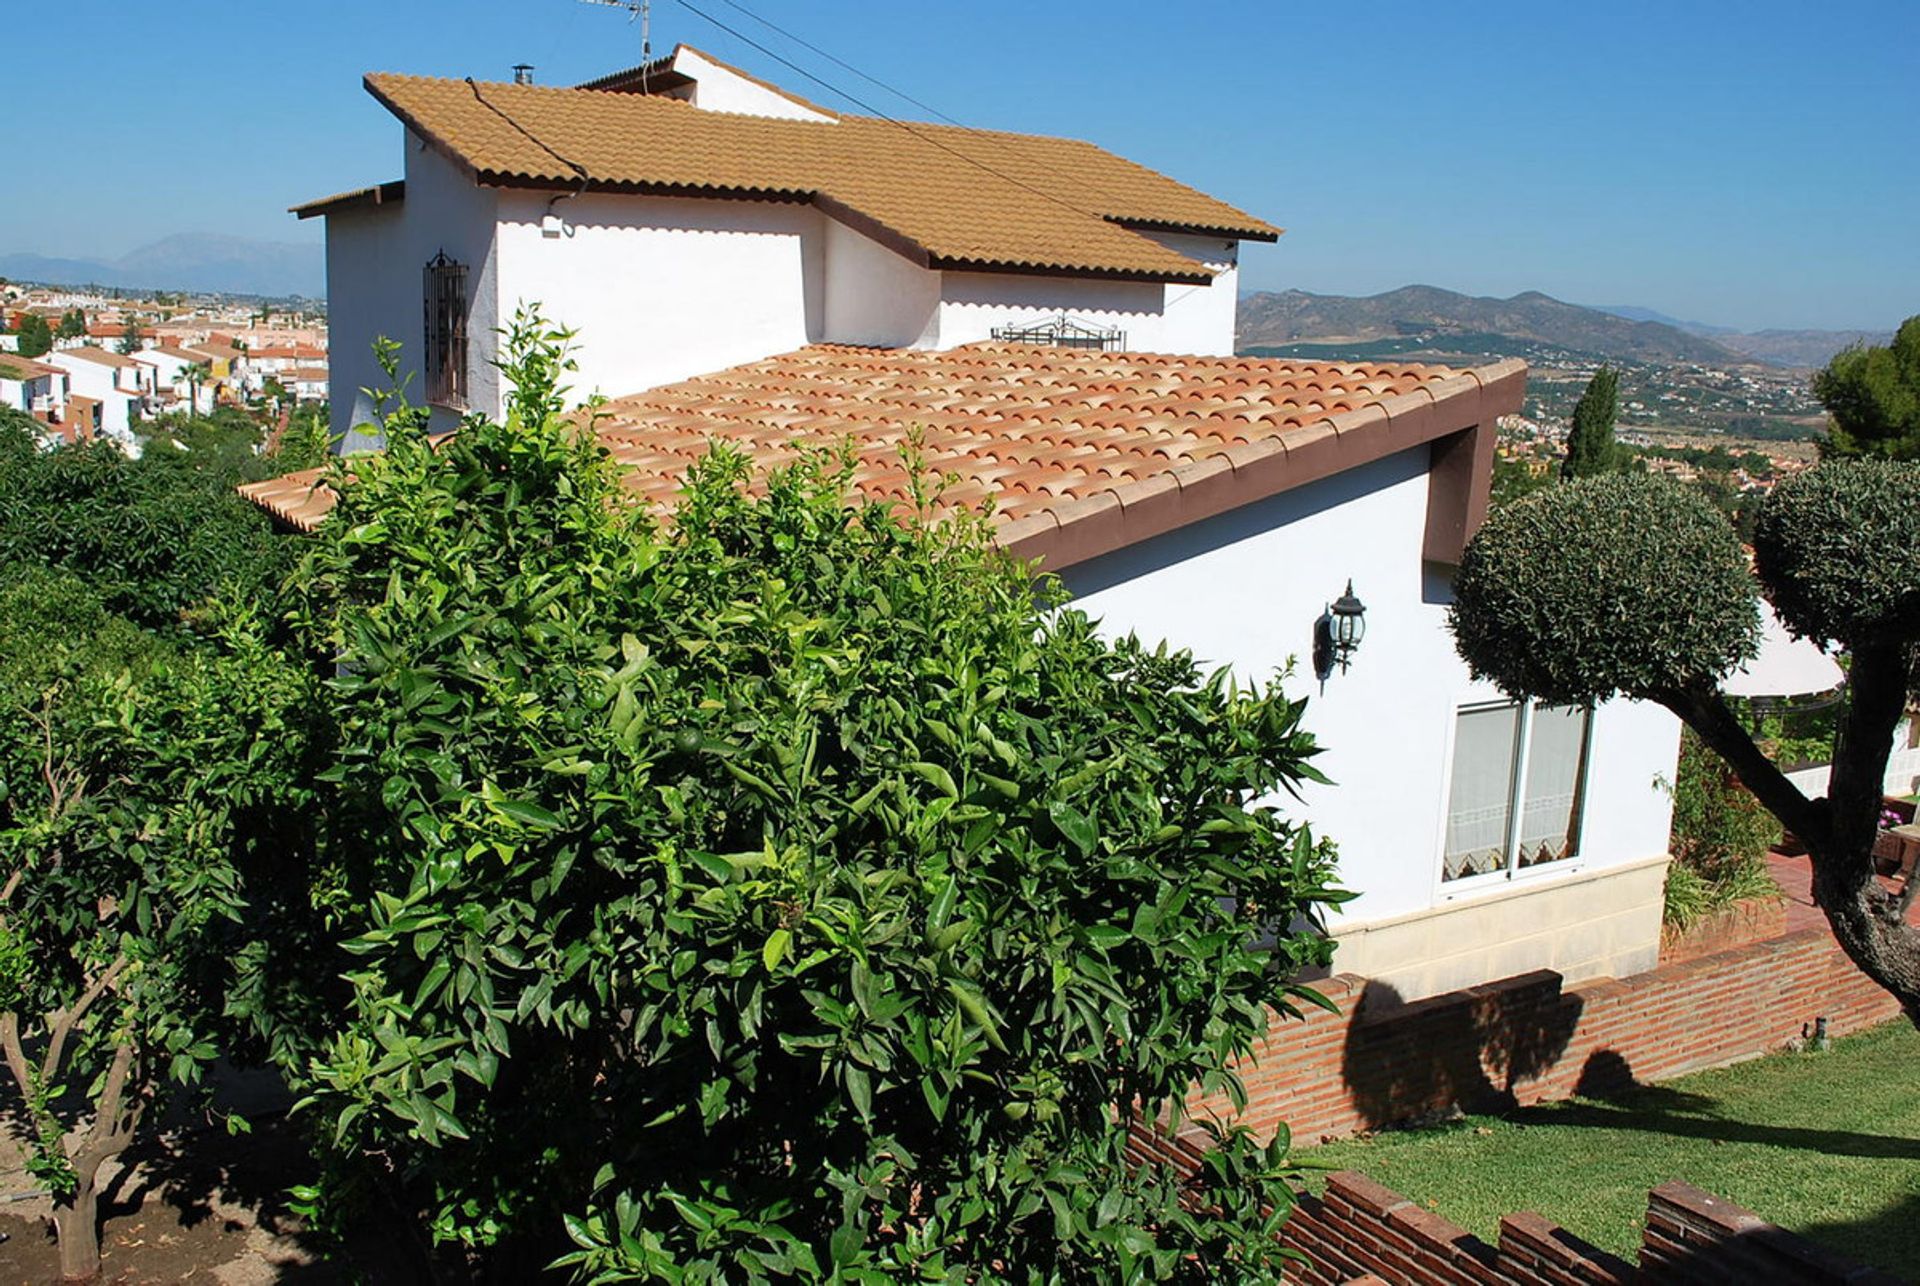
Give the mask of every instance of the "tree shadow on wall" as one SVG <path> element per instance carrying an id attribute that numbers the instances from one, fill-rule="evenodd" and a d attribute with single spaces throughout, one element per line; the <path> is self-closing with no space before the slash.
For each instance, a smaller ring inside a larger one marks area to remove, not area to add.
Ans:
<path id="1" fill-rule="evenodd" d="M 1454 1110 L 1498 1114 L 1518 1107 L 1516 1088 L 1551 1068 L 1566 1051 L 1582 1014 L 1583 1001 L 1562 991 L 1560 974 L 1542 969 L 1494 984 L 1409 1003 L 1389 984 L 1368 981 L 1358 1001 L 1343 1049 L 1342 1077 L 1368 1128 L 1407 1123 Z"/>

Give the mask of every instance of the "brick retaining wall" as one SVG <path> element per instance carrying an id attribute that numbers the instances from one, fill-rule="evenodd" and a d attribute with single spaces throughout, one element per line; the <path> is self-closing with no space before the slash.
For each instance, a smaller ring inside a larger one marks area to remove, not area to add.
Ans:
<path id="1" fill-rule="evenodd" d="M 1855 1032 L 1900 1016 L 1895 1001 L 1848 962 L 1824 926 L 1666 964 L 1628 979 L 1596 979 L 1566 986 L 1558 973 L 1543 971 L 1405 1004 L 1391 989 L 1352 975 L 1339 975 L 1318 985 L 1342 1012 L 1309 1011 L 1304 1019 L 1277 1020 L 1252 1061 L 1242 1064 L 1249 1105 L 1239 1120 L 1266 1137 L 1283 1121 L 1300 1143 L 1311 1143 L 1447 1110 L 1498 1111 L 1581 1093 L 1605 1093 L 1779 1050 L 1809 1033 L 1815 1018 L 1826 1017 L 1833 1036 Z M 1232 1118 L 1231 1104 L 1220 1096 L 1192 1103 L 1196 1114 Z"/>
<path id="2" fill-rule="evenodd" d="M 1284 1243 L 1308 1257 L 1308 1265 L 1288 1275 L 1311 1286 L 1377 1282 L 1406 1286 L 1622 1286 L 1643 1281 L 1675 1284 L 1760 1282 L 1789 1286 L 1891 1286 L 1897 1279 L 1850 1262 L 1739 1207 L 1683 1183 L 1671 1182 L 1652 1190 L 1638 1266 L 1598 1249 L 1541 1215 L 1525 1212 L 1503 1217 L 1494 1246 L 1357 1172 L 1334 1174 L 1321 1197 L 1303 1197 L 1285 1225 Z"/>

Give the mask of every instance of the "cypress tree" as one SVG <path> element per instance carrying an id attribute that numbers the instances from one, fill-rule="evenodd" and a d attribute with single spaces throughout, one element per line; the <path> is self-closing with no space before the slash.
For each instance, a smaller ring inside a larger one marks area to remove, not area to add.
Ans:
<path id="1" fill-rule="evenodd" d="M 1617 470 L 1619 452 L 1614 436 L 1617 408 L 1618 371 L 1603 365 L 1595 374 L 1574 408 L 1562 478 L 1569 480 L 1600 475 Z"/>

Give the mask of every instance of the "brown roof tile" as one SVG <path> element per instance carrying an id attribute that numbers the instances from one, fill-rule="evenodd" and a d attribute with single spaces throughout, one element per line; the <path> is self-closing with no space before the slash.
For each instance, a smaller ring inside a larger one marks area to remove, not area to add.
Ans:
<path id="1" fill-rule="evenodd" d="M 827 121 L 770 118 L 703 110 L 676 99 L 610 91 L 462 81 L 376 73 L 365 78 L 368 89 L 413 131 L 490 185 L 576 188 L 585 172 L 589 188 L 808 201 L 931 267 L 1069 272 L 1174 281 L 1207 281 L 1212 272 L 1131 228 L 1178 229 L 1271 241 L 1279 229 L 1088 142 L 846 115 Z M 297 208 L 309 214 L 371 198 L 361 192 Z"/>
<path id="2" fill-rule="evenodd" d="M 1058 568 L 1415 445 L 1483 424 L 1518 406 L 1525 368 L 1518 360 L 1466 372 L 1417 365 L 1324 363 L 1094 352 L 1012 344 L 978 344 L 942 351 L 818 345 L 605 403 L 594 421 L 599 438 L 624 471 L 624 482 L 649 503 L 670 504 L 692 462 L 720 443 L 744 452 L 762 469 L 791 460 L 800 448 L 853 445 L 858 458 L 851 487 L 865 499 L 903 499 L 907 480 L 898 452 L 917 431 L 925 468 L 956 480 L 940 502 L 945 511 L 995 497 L 999 540 L 1013 552 Z M 243 492 L 293 526 L 312 528 L 334 499 L 308 473 L 248 486 Z M 1115 421 L 1105 406 L 1115 395 L 1140 407 L 1147 419 Z M 1217 406 L 1208 390 L 1228 378 L 1242 386 L 1241 401 Z"/>
<path id="3" fill-rule="evenodd" d="M 94 346 L 78 346 L 66 349 L 55 350 L 56 354 L 87 360 L 98 364 L 119 367 L 135 367 L 139 366 L 131 357 Z"/>
<path id="4" fill-rule="evenodd" d="M 0 378 L 21 382 L 32 381 L 51 376 L 60 376 L 68 373 L 62 368 L 44 363 L 9 352 L 0 351 Z"/>

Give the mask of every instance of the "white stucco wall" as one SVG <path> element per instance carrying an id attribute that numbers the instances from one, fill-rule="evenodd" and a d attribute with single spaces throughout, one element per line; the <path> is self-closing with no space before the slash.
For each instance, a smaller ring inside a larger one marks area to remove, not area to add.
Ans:
<path id="1" fill-rule="evenodd" d="M 989 339 L 994 328 L 1040 321 L 1064 313 L 1080 321 L 1125 332 L 1125 347 L 1133 351 L 1204 355 L 1232 354 L 1237 304 L 1237 240 L 1183 234 L 1146 233 L 1153 240 L 1217 272 L 1209 284 L 1112 281 L 1107 279 L 949 271 L 940 274 L 940 304 L 932 343 L 943 348 Z"/>
<path id="2" fill-rule="evenodd" d="M 696 83 L 688 92 L 673 96 L 684 97 L 703 110 L 825 122 L 836 121 L 833 116 L 810 109 L 792 99 L 706 58 L 690 48 L 680 47 L 675 54 L 672 70 L 695 78 Z"/>
<path id="3" fill-rule="evenodd" d="M 67 371 L 68 392 L 98 400 L 101 404 L 101 432 L 119 440 L 124 444 L 131 443 L 136 396 L 125 387 L 138 377 L 132 372 L 122 375 L 123 368 L 100 363 L 56 349 L 39 360 Z"/>
<path id="4" fill-rule="evenodd" d="M 950 271 L 941 273 L 936 347 L 947 348 L 990 339 L 994 327 L 1035 323 L 1064 313 L 1076 320 L 1103 328 L 1117 328 L 1125 332 L 1125 348 L 1136 351 L 1165 351 L 1161 311 L 1164 303 L 1164 283 L 1030 275 Z"/>
<path id="5" fill-rule="evenodd" d="M 558 235 L 548 235 L 542 224 L 553 194 L 505 191 L 499 195 L 499 323 L 504 325 L 520 302 L 539 302 L 547 319 L 577 330 L 573 392 L 577 401 L 594 392 L 618 396 L 802 347 L 819 336 L 824 274 L 822 215 L 810 206 L 779 202 L 683 199 L 592 194 L 552 202 L 563 225 Z"/>
<path id="6" fill-rule="evenodd" d="M 1499 698 L 1491 688 L 1471 681 L 1446 629 L 1447 574 L 1421 563 L 1429 451 L 1422 446 L 1063 571 L 1077 602 L 1115 636 L 1131 631 L 1192 649 L 1206 668 L 1225 664 L 1250 683 L 1264 681 L 1291 656 L 1299 660 L 1288 690 L 1309 696 L 1306 723 L 1327 750 L 1314 763 L 1337 784 L 1303 788 L 1303 804 L 1281 803 L 1339 844 L 1342 883 L 1361 894 L 1333 924 L 1334 929 L 1429 909 L 1452 899 L 1490 895 L 1512 885 L 1444 888 L 1439 880 L 1455 710 L 1466 703 Z M 1671 802 L 1654 779 L 1673 775 L 1679 723 L 1661 708 L 1614 702 L 1596 712 L 1580 860 L 1534 869 L 1512 883 L 1550 880 L 1660 856 L 1666 847 Z M 1350 579 L 1367 608 L 1365 639 L 1349 670 L 1318 684 L 1310 666 L 1314 622 Z"/>
<path id="7" fill-rule="evenodd" d="M 830 342 L 898 347 L 938 347 L 941 273 L 921 267 L 834 219 L 823 219 L 825 255 L 823 330 L 820 338 Z"/>
<path id="8" fill-rule="evenodd" d="M 372 344 L 381 335 L 401 342 L 400 372 L 413 375 L 406 394 L 416 405 L 426 398 L 421 368 L 424 357 L 423 269 L 439 252 L 467 266 L 469 304 L 468 402 L 472 409 L 490 414 L 499 412 L 499 380 L 494 369 L 497 277 L 494 231 L 497 192 L 477 186 L 439 154 L 404 132 L 406 194 L 403 203 L 344 210 L 327 216 L 327 261 L 331 362 L 331 430 L 348 451 L 378 446 L 378 435 L 364 430 L 375 419 L 372 401 L 363 390 L 385 388 L 387 382 L 373 357 Z M 435 408 L 435 428 L 451 428 L 460 417 L 453 409 Z"/>
<path id="9" fill-rule="evenodd" d="M 1163 285 L 1161 352 L 1221 356 L 1233 353 L 1237 318 L 1239 241 L 1191 234 L 1155 232 L 1142 234 L 1214 270 L 1216 275 L 1209 285 L 1170 283 Z"/>

